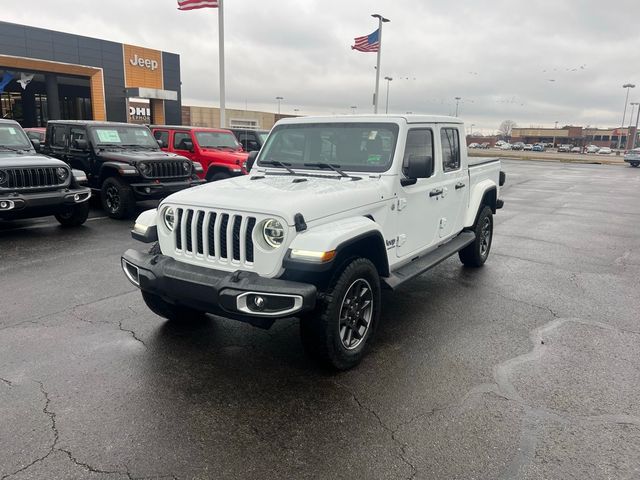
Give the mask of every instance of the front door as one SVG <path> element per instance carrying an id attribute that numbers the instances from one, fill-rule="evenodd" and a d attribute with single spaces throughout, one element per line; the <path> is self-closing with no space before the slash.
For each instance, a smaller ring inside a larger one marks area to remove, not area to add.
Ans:
<path id="1" fill-rule="evenodd" d="M 68 162 L 71 166 L 73 168 L 81 170 L 87 173 L 91 173 L 90 157 L 91 157 L 88 143 L 87 130 L 83 127 L 70 127 L 69 146 L 69 151 Z M 79 148 L 77 141 L 83 139 L 86 143 L 86 148 Z"/>
<path id="2" fill-rule="evenodd" d="M 437 181 L 438 177 L 438 162 L 435 162 L 436 169 L 431 178 L 417 179 L 413 185 L 400 186 L 397 205 L 398 215 L 398 234 L 396 238 L 396 252 L 398 257 L 408 257 L 417 254 L 435 244 L 438 239 L 438 230 L 439 210 L 437 206 L 439 199 L 431 193 L 438 189 Z M 429 128 L 418 128 L 408 131 L 403 161 L 403 171 L 407 164 L 411 156 L 434 158 L 434 137 L 433 130 Z"/>
<path id="3" fill-rule="evenodd" d="M 195 152 L 195 140 L 192 136 L 191 131 L 173 131 L 173 152 L 180 155 L 188 158 L 191 160 L 196 160 L 197 155 Z M 191 151 L 187 149 L 187 145 L 190 142 L 193 147 Z"/>

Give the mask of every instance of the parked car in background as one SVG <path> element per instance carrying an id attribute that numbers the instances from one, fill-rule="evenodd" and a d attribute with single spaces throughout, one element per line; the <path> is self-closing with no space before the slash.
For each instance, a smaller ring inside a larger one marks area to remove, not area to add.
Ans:
<path id="1" fill-rule="evenodd" d="M 30 140 L 36 140 L 42 145 L 44 145 L 46 133 L 46 128 L 38 127 L 32 128 L 25 128 L 24 130 Z"/>
<path id="2" fill-rule="evenodd" d="M 522 142 L 517 142 L 513 144 L 512 143 L 511 148 L 512 150 L 516 150 L 519 151 L 524 150 L 525 144 Z"/>
<path id="3" fill-rule="evenodd" d="M 576 146 L 574 147 L 572 147 L 570 151 L 572 153 L 581 153 L 582 151 L 582 147 Z"/>
<path id="4" fill-rule="evenodd" d="M 624 161 L 630 164 L 631 167 L 639 167 L 640 165 L 640 148 L 637 148 L 627 152 L 626 153 L 624 157 Z"/>
<path id="5" fill-rule="evenodd" d="M 500 147 L 499 146 L 500 150 L 510 150 L 512 149 L 512 145 L 508 143 L 504 142 L 505 143 L 502 143 Z"/>
<path id="6" fill-rule="evenodd" d="M 489 149 L 490 147 L 490 143 L 488 142 L 483 142 L 480 146 L 479 148 L 484 149 Z"/>
<path id="7" fill-rule="evenodd" d="M 532 150 L 532 151 L 537 152 L 544 152 L 545 150 L 545 145 L 541 143 L 540 143 L 533 145 Z"/>
<path id="8" fill-rule="evenodd" d="M 557 151 L 559 152 L 563 152 L 567 153 L 570 152 L 573 147 L 573 145 L 569 144 L 562 144 L 558 147 Z"/>
<path id="9" fill-rule="evenodd" d="M 533 149 L 533 145 L 531 144 L 525 144 L 523 148 L 523 150 L 528 151 L 532 151 Z"/>
<path id="10" fill-rule="evenodd" d="M 597 154 L 604 155 L 609 155 L 613 153 L 612 149 L 608 147 L 601 147 L 597 153 Z"/>
<path id="11" fill-rule="evenodd" d="M 162 151 L 147 126 L 112 122 L 61 120 L 48 121 L 44 152 L 65 162 L 73 168 L 83 171 L 87 177 L 89 187 L 100 195 L 104 210 L 110 217 L 122 219 L 131 217 L 135 211 L 136 201 L 159 199 L 178 191 L 204 183 L 196 174 L 202 172 L 202 167 L 185 157 Z"/>
<path id="12" fill-rule="evenodd" d="M 267 130 L 247 129 L 231 128 L 230 130 L 236 137 L 246 152 L 259 151 L 266 140 L 269 133 Z"/>
<path id="13" fill-rule="evenodd" d="M 247 173 L 246 164 L 248 153 L 244 152 L 242 146 L 230 130 L 200 127 L 178 126 L 151 126 L 153 134 L 163 150 L 181 155 L 202 165 L 203 170 L 198 177 L 211 181 L 217 181 Z"/>
<path id="14" fill-rule="evenodd" d="M 502 140 L 498 140 L 495 144 L 494 146 L 498 148 L 501 148 L 501 146 L 508 142 L 506 142 Z"/>
<path id="15" fill-rule="evenodd" d="M 600 149 L 601 148 L 595 145 L 590 145 L 586 147 L 586 153 L 592 154 L 594 153 L 598 153 L 598 152 Z"/>
<path id="16" fill-rule="evenodd" d="M 71 169 L 66 163 L 60 160 L 37 154 L 35 145 L 39 145 L 39 140 L 35 139 L 30 140 L 17 122 L 10 120 L 0 120 L 0 220 L 12 220 L 48 216 L 53 215 L 62 226 L 79 226 L 85 222 L 89 213 L 88 201 L 92 191 L 84 185 L 87 179 L 83 172 Z"/>
<path id="17" fill-rule="evenodd" d="M 474 143 L 469 144 L 468 148 L 472 149 L 476 149 L 480 147 L 480 145 L 479 144 L 474 142 Z"/>

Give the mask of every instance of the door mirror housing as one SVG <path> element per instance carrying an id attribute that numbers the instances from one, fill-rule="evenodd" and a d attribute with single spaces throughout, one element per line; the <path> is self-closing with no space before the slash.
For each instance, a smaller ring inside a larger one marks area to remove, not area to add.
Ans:
<path id="1" fill-rule="evenodd" d="M 404 170 L 405 176 L 411 179 L 429 178 L 433 175 L 434 169 L 434 162 L 432 156 L 418 156 L 410 155 L 408 161 L 407 165 Z"/>
<path id="2" fill-rule="evenodd" d="M 249 172 L 255 162 L 258 155 L 259 151 L 251 151 L 248 156 L 246 163 L 246 168 L 247 172 Z"/>
<path id="3" fill-rule="evenodd" d="M 36 152 L 40 152 L 41 150 L 41 144 L 39 140 L 35 139 L 30 139 L 34 149 L 35 149 Z"/>
<path id="4" fill-rule="evenodd" d="M 86 139 L 77 139 L 73 141 L 73 148 L 81 150 L 85 150 L 88 148 L 88 144 Z"/>
<path id="5" fill-rule="evenodd" d="M 183 146 L 186 151 L 193 152 L 194 150 L 194 145 L 192 141 L 190 140 L 185 140 L 181 142 L 181 146 Z"/>
<path id="6" fill-rule="evenodd" d="M 161 148 L 166 148 L 165 142 L 161 139 L 157 139 L 158 146 Z"/>

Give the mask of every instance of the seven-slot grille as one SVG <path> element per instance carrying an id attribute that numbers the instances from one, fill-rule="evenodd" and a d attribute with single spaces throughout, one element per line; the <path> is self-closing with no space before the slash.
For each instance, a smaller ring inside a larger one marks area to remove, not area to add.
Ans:
<path id="1" fill-rule="evenodd" d="M 167 178 L 184 177 L 189 176 L 191 172 L 185 172 L 183 165 L 184 161 L 178 161 L 170 160 L 172 161 L 147 162 L 151 169 L 150 173 L 147 176 L 147 178 Z"/>
<path id="2" fill-rule="evenodd" d="M 254 264 L 254 246 L 252 235 L 257 222 L 255 217 L 212 211 L 177 208 L 176 226 L 174 230 L 176 249 L 187 254 L 193 254 L 228 262 L 236 262 L 240 264 Z"/>
<path id="3" fill-rule="evenodd" d="M 21 168 L 7 169 L 3 170 L 6 179 L 0 188 L 17 189 L 24 189 L 50 187 L 62 186 L 66 184 L 71 173 L 67 170 L 68 176 L 61 181 L 56 172 L 58 167 L 32 167 L 30 168 Z"/>

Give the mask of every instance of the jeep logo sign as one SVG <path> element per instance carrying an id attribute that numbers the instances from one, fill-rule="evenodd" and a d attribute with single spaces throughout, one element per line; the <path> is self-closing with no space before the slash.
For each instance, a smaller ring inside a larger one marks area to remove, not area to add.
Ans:
<path id="1" fill-rule="evenodd" d="M 147 59 L 140 57 L 136 54 L 130 59 L 130 63 L 134 66 L 137 66 L 149 69 L 153 71 L 157 70 L 158 66 L 159 66 L 156 60 Z"/>

